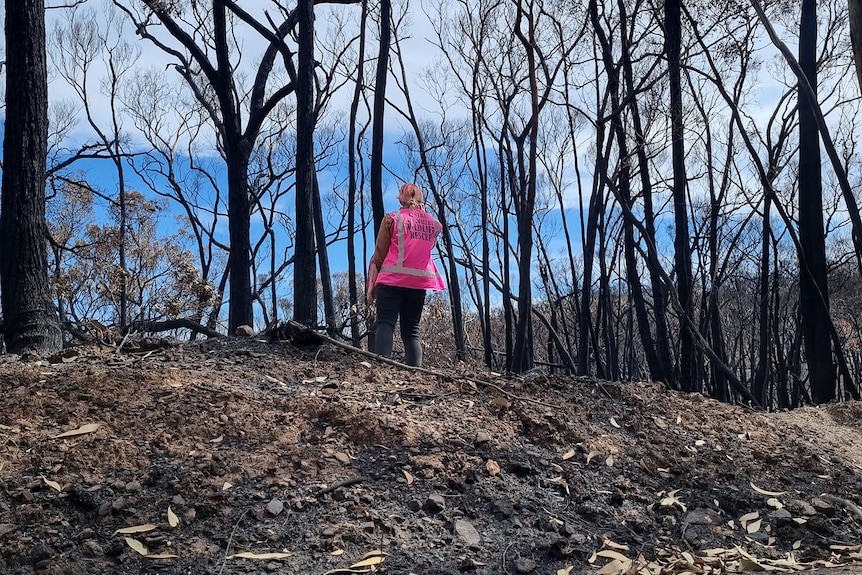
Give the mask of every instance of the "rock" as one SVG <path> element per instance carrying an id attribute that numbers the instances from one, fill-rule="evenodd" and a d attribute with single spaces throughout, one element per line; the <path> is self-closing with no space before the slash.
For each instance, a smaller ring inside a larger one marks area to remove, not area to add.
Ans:
<path id="1" fill-rule="evenodd" d="M 829 502 L 819 497 L 813 497 L 810 501 L 812 507 L 818 512 L 828 517 L 832 517 L 835 513 L 835 509 L 833 505 Z"/>
<path id="2" fill-rule="evenodd" d="M 115 511 L 120 511 L 126 508 L 127 504 L 125 498 L 121 497 L 114 500 L 111 504 L 111 508 Z"/>
<path id="3" fill-rule="evenodd" d="M 124 487 L 127 492 L 132 493 L 138 493 L 142 491 L 142 484 L 138 481 L 129 481 Z"/>
<path id="4" fill-rule="evenodd" d="M 534 573 L 537 567 L 537 563 L 533 560 L 525 557 L 518 557 L 514 562 L 514 569 L 516 573 L 527 574 Z"/>
<path id="5" fill-rule="evenodd" d="M 107 515 L 111 512 L 112 506 L 112 501 L 105 501 L 99 506 L 98 513 L 99 516 L 103 516 Z"/>
<path id="6" fill-rule="evenodd" d="M 89 528 L 85 528 L 80 532 L 77 535 L 75 539 L 80 542 L 92 539 L 95 537 L 95 533 L 93 529 Z"/>
<path id="7" fill-rule="evenodd" d="M 475 528 L 469 521 L 462 519 L 455 520 L 454 529 L 455 533 L 461 538 L 468 547 L 478 547 L 481 541 L 481 538 L 478 532 Z"/>
<path id="8" fill-rule="evenodd" d="M 445 499 L 442 495 L 434 493 L 430 495 L 426 500 L 422 508 L 430 514 L 434 514 L 439 512 L 446 508 Z"/>
<path id="9" fill-rule="evenodd" d="M 407 502 L 407 506 L 410 511 L 416 512 L 422 509 L 422 503 L 415 499 L 413 499 Z"/>
<path id="10" fill-rule="evenodd" d="M 271 515 L 276 516 L 282 512 L 284 508 L 284 504 L 277 498 L 274 498 L 267 504 L 266 509 Z"/>
<path id="11" fill-rule="evenodd" d="M 787 507 L 790 512 L 798 515 L 811 516 L 816 514 L 817 512 L 813 506 L 804 500 L 792 500 L 787 503 Z"/>
<path id="12" fill-rule="evenodd" d="M 460 562 L 458 566 L 459 572 L 471 572 L 476 570 L 480 565 L 480 564 L 470 557 L 464 557 Z"/>
<path id="13" fill-rule="evenodd" d="M 492 438 L 486 431 L 478 431 L 474 440 L 474 444 L 478 446 L 490 442 Z"/>
<path id="14" fill-rule="evenodd" d="M 252 327 L 248 325 L 239 325 L 235 330 L 234 335 L 238 337 L 250 337 L 254 335 L 254 331 Z"/>
<path id="15" fill-rule="evenodd" d="M 685 522 L 694 525 L 703 525 L 710 526 L 722 523 L 721 518 L 715 510 L 707 508 L 696 508 L 689 512 L 686 516 Z"/>
<path id="16" fill-rule="evenodd" d="M 91 539 L 87 539 L 81 546 L 83 555 L 87 557 L 94 558 L 99 558 L 104 556 L 105 554 L 104 548 L 96 541 Z"/>
<path id="17" fill-rule="evenodd" d="M 196 517 L 196 509 L 192 507 L 188 509 L 183 512 L 183 519 L 185 523 L 190 523 L 194 521 Z"/>
<path id="18" fill-rule="evenodd" d="M 417 456 L 411 457 L 411 461 L 417 469 L 426 470 L 431 470 L 437 472 L 445 472 L 446 468 L 440 456 L 436 455 L 419 455 Z"/>

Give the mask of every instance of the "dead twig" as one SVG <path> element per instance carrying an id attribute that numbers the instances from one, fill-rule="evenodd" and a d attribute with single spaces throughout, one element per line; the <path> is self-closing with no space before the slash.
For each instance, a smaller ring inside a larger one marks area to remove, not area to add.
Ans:
<path id="1" fill-rule="evenodd" d="M 218 575 L 221 575 L 224 570 L 228 556 L 232 540 L 238 527 L 240 523 L 251 508 L 247 508 L 240 516 L 236 522 L 233 528 L 226 546 L 224 556 L 221 567 L 219 570 Z"/>
<path id="2" fill-rule="evenodd" d="M 501 567 L 504 573 L 509 574 L 508 569 L 506 565 L 507 559 L 507 554 L 509 550 L 514 544 L 513 542 L 510 542 L 503 551 L 501 563 Z"/>
<path id="3" fill-rule="evenodd" d="M 850 500 L 833 495 L 824 493 L 820 495 L 821 498 L 827 501 L 838 504 L 844 507 L 854 515 L 862 524 L 862 509 Z"/>
<path id="4" fill-rule="evenodd" d="M 131 335 L 137 333 L 130 330 L 124 335 L 124 336 L 120 343 L 117 347 L 114 352 L 115 356 L 119 354 Z"/>
<path id="5" fill-rule="evenodd" d="M 367 478 L 359 476 L 351 478 L 341 481 L 335 483 L 318 491 L 315 496 L 319 497 L 325 494 L 333 491 L 341 487 L 345 487 L 364 482 Z"/>

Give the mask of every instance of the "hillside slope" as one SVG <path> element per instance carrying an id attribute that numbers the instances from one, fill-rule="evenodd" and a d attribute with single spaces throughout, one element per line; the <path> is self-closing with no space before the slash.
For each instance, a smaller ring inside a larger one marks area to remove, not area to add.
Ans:
<path id="1" fill-rule="evenodd" d="M 862 542 L 862 460 L 862 405 L 855 403 L 767 414 L 667 390 L 660 384 L 613 384 L 586 378 L 541 374 L 513 379 L 471 370 L 415 371 L 328 344 L 304 347 L 251 340 L 209 341 L 200 344 L 127 346 L 119 353 L 85 346 L 51 359 L 0 357 L 0 574 L 242 574 L 285 573 L 341 575 L 366 572 L 427 575 L 486 573 L 528 574 L 734 572 L 742 569 L 799 570 L 854 564 Z"/>

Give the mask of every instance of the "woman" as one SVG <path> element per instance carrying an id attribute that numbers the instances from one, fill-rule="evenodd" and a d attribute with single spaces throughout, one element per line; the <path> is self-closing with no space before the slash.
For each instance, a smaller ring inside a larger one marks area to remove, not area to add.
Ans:
<path id="1" fill-rule="evenodd" d="M 405 350 L 405 364 L 413 366 L 422 366 L 422 349 L 419 337 L 419 327 L 427 290 L 439 291 L 445 288 L 430 253 L 443 226 L 424 210 L 423 193 L 419 187 L 411 183 L 404 183 L 399 190 L 400 210 L 386 215 L 381 222 L 369 271 L 367 297 L 369 305 L 377 302 L 377 325 L 373 351 L 385 357 L 391 356 L 396 321 L 400 319 L 400 331 Z"/>

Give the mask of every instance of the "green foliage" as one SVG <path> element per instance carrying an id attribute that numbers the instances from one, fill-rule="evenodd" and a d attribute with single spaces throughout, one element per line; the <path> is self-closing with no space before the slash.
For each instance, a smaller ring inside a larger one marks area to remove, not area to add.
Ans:
<path id="1" fill-rule="evenodd" d="M 177 231 L 166 233 L 163 223 L 166 208 L 162 203 L 149 200 L 136 191 L 125 194 L 126 214 L 126 235 L 121 237 L 118 222 L 118 204 L 109 205 L 107 218 L 101 217 L 92 190 L 85 185 L 69 183 L 61 187 L 58 194 L 49 203 L 48 219 L 53 249 L 50 264 L 52 285 L 58 306 L 65 319 L 79 323 L 85 320 L 96 320 L 107 325 L 118 323 L 121 293 L 121 280 L 125 276 L 127 288 L 126 299 L 131 321 L 156 321 L 186 317 L 200 317 L 216 303 L 219 295 L 213 285 L 203 280 L 191 252 L 185 246 L 185 234 Z M 121 243 L 125 243 L 127 268 L 120 268 L 118 255 Z"/>

